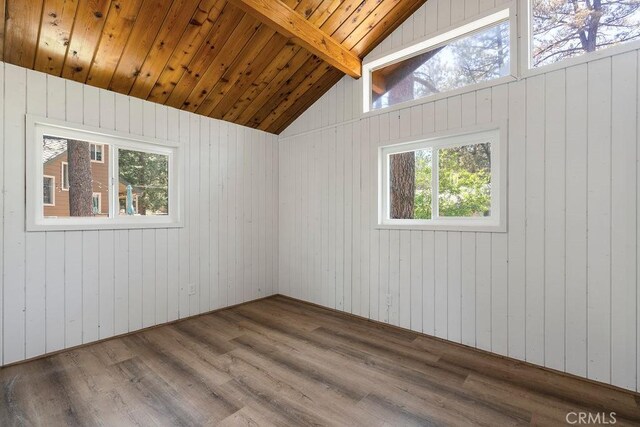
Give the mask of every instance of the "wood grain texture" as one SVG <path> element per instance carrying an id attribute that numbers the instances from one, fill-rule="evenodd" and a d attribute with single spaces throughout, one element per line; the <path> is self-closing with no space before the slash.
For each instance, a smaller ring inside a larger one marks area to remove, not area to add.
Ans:
<path id="1" fill-rule="evenodd" d="M 341 72 L 359 77 L 361 58 L 426 0 L 375 0 L 280 0 L 276 2 L 251 0 L 6 0 L 6 26 L 0 32 L 7 62 L 146 100 L 276 133 L 285 128 L 329 88 L 328 82 Z"/>
<path id="2" fill-rule="evenodd" d="M 107 88 L 110 84 L 126 45 L 143 2 L 142 0 L 133 0 L 125 3 L 112 3 L 106 20 L 101 39 L 99 44 L 87 78 L 87 83 L 102 88 Z"/>
<path id="3" fill-rule="evenodd" d="M 69 43 L 78 5 L 78 0 L 45 0 L 43 8 L 38 47 L 34 69 L 40 71 L 55 75 L 60 75 Z"/>
<path id="4" fill-rule="evenodd" d="M 361 60 L 348 49 L 343 46 L 321 30 L 296 13 L 278 0 L 271 1 L 257 0 L 233 0 L 234 4 L 256 17 L 262 22 L 273 28 L 281 34 L 289 38 L 334 67 L 355 78 L 360 78 L 362 71 Z"/>
<path id="5" fill-rule="evenodd" d="M 11 63 L 27 68 L 32 68 L 34 64 L 38 40 L 43 4 L 42 0 L 31 0 L 26 2 L 14 1 L 16 2 L 6 2 L 4 32 L 4 60 Z"/>
<path id="6" fill-rule="evenodd" d="M 68 79 L 80 82 L 85 82 L 97 48 L 107 16 L 111 2 L 108 0 L 80 1 L 73 26 L 72 35 L 68 43 L 68 47 L 66 56 L 62 71 L 61 76 Z"/>
<path id="7" fill-rule="evenodd" d="M 0 370 L 0 396 L 5 404 L 0 406 L 0 423 L 4 425 L 76 424 L 135 425 L 161 424 L 272 425 L 500 425 L 563 424 L 568 412 L 616 413 L 617 425 L 637 425 L 640 419 L 637 395 L 518 362 L 420 334 L 336 312 L 280 296 L 276 296 L 72 350 Z"/>

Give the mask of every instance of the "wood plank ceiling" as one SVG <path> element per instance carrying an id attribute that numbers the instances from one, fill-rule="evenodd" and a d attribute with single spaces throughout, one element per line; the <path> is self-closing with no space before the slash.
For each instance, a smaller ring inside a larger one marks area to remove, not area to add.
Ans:
<path id="1" fill-rule="evenodd" d="M 279 133 L 341 78 L 345 74 L 322 59 L 322 49 L 335 45 L 349 56 L 362 58 L 426 1 L 424 0 L 280 0 L 180 0 L 6 0 L 0 13 L 5 14 L 2 49 L 4 61 L 87 84 L 273 133 Z M 316 51 L 307 40 L 290 36 L 296 32 L 287 31 L 284 24 L 295 26 L 296 22 L 330 38 L 337 43 L 316 43 L 321 49 Z M 280 12 L 286 12 L 280 25 L 251 9 L 255 3 L 270 9 L 276 2 Z M 298 18 L 303 17 L 314 29 Z"/>

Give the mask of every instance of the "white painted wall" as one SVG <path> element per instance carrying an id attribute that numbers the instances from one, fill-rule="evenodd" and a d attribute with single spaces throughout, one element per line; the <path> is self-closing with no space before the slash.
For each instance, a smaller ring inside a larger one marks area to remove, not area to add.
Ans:
<path id="1" fill-rule="evenodd" d="M 210 119 L 6 64 L 0 64 L 0 134 L 4 135 L 0 143 L 0 211 L 4 215 L 0 233 L 0 291 L 0 366 L 29 358 L 272 294 L 277 290 L 277 235 L 278 165 L 277 138 L 272 135 L 216 120 Z M 49 232 L 25 232 L 25 113 L 178 141 L 185 164 L 185 228 L 168 229 Z M 196 295 L 188 295 L 189 283 L 197 284 Z"/>
<path id="2" fill-rule="evenodd" d="M 507 83 L 364 118 L 360 117 L 361 83 L 345 77 L 280 136 L 280 237 L 279 292 L 334 308 L 632 390 L 639 390 L 638 264 L 638 113 L 638 51 L 632 51 Z M 375 230 L 377 147 L 400 137 L 424 135 L 508 118 L 508 233 Z M 495 7 L 494 0 L 430 0 L 371 54 L 378 55 L 409 44 L 413 40 Z M 385 305 L 387 292 L 391 295 L 391 306 Z"/>

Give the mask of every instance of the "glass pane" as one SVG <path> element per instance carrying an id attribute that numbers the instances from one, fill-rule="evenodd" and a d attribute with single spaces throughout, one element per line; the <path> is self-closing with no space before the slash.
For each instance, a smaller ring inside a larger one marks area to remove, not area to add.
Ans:
<path id="1" fill-rule="evenodd" d="M 569 1 L 547 0 L 532 0 L 532 29 L 533 43 L 532 62 L 534 67 L 554 63 L 562 60 L 630 41 L 640 39 L 640 0 L 614 0 L 603 2 L 599 2 L 580 0 Z"/>
<path id="2" fill-rule="evenodd" d="M 374 71 L 372 75 L 372 108 L 377 109 L 474 84 L 495 79 L 510 74 L 510 35 L 508 22 L 503 22 L 496 25 L 459 39 L 453 40 L 448 44 Z"/>
<path id="3" fill-rule="evenodd" d="M 390 182 L 389 219 L 431 219 L 431 193 L 432 159 L 431 150 L 427 149 L 389 155 L 389 174 Z"/>
<path id="4" fill-rule="evenodd" d="M 102 152 L 103 150 L 103 146 L 99 144 L 91 144 L 90 148 L 91 152 L 91 160 L 98 162 L 102 162 L 103 160 Z"/>
<path id="5" fill-rule="evenodd" d="M 54 178 L 45 176 L 43 179 L 43 204 L 50 205 L 54 203 Z"/>
<path id="6" fill-rule="evenodd" d="M 491 216 L 491 166 L 490 143 L 485 143 L 458 147 L 438 149 L 439 178 L 438 185 L 439 189 L 438 202 L 439 215 L 443 217 L 476 217 Z"/>
<path id="7" fill-rule="evenodd" d="M 65 161 L 65 163 L 62 163 L 62 181 L 61 185 L 63 190 L 68 190 L 69 188 L 68 165 Z"/>
<path id="8" fill-rule="evenodd" d="M 50 177 L 43 181 L 45 187 L 43 213 L 43 217 L 109 217 L 109 203 L 103 203 L 98 209 L 94 209 L 93 194 L 100 194 L 101 200 L 109 200 L 109 175 L 108 162 L 96 163 L 91 161 L 91 142 L 67 139 L 45 135 L 43 139 L 43 177 Z M 106 144 L 103 148 L 103 158 L 108 158 L 109 148 Z M 45 189 L 48 182 L 51 189 Z M 50 197 L 46 194 L 50 191 Z"/>
<path id="9" fill-rule="evenodd" d="M 119 215 L 153 216 L 168 215 L 169 211 L 168 206 L 168 156 L 164 155 L 132 150 L 119 149 L 118 154 L 119 180 Z"/>

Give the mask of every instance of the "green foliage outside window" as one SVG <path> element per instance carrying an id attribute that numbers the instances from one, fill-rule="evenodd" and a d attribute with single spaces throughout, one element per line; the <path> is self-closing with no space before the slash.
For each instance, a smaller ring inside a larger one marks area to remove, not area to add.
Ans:
<path id="1" fill-rule="evenodd" d="M 439 149 L 439 215 L 445 217 L 462 217 L 489 216 L 491 205 L 491 181 L 489 144 L 476 144 L 467 146 L 443 149 Z"/>
<path id="2" fill-rule="evenodd" d="M 138 210 L 141 215 L 147 215 L 151 214 L 160 215 L 168 213 L 168 156 L 164 155 L 131 150 L 120 149 L 118 153 L 119 173 L 120 182 L 125 185 L 130 184 L 133 188 L 134 192 L 138 194 Z"/>
<path id="3" fill-rule="evenodd" d="M 415 169 L 416 177 L 416 187 L 414 210 L 414 219 L 431 219 L 432 215 L 432 193 L 431 189 L 432 167 L 432 156 L 430 150 L 420 150 L 415 152 L 415 157 L 416 165 Z"/>
<path id="4" fill-rule="evenodd" d="M 438 191 L 439 215 L 443 217 L 468 217 L 489 216 L 491 207 L 491 169 L 490 144 L 479 144 L 438 150 L 438 160 L 439 174 Z M 432 170 L 432 156 L 430 150 L 417 150 L 415 154 L 415 175 L 416 173 L 414 219 L 432 219 L 432 194 L 431 190 Z"/>

